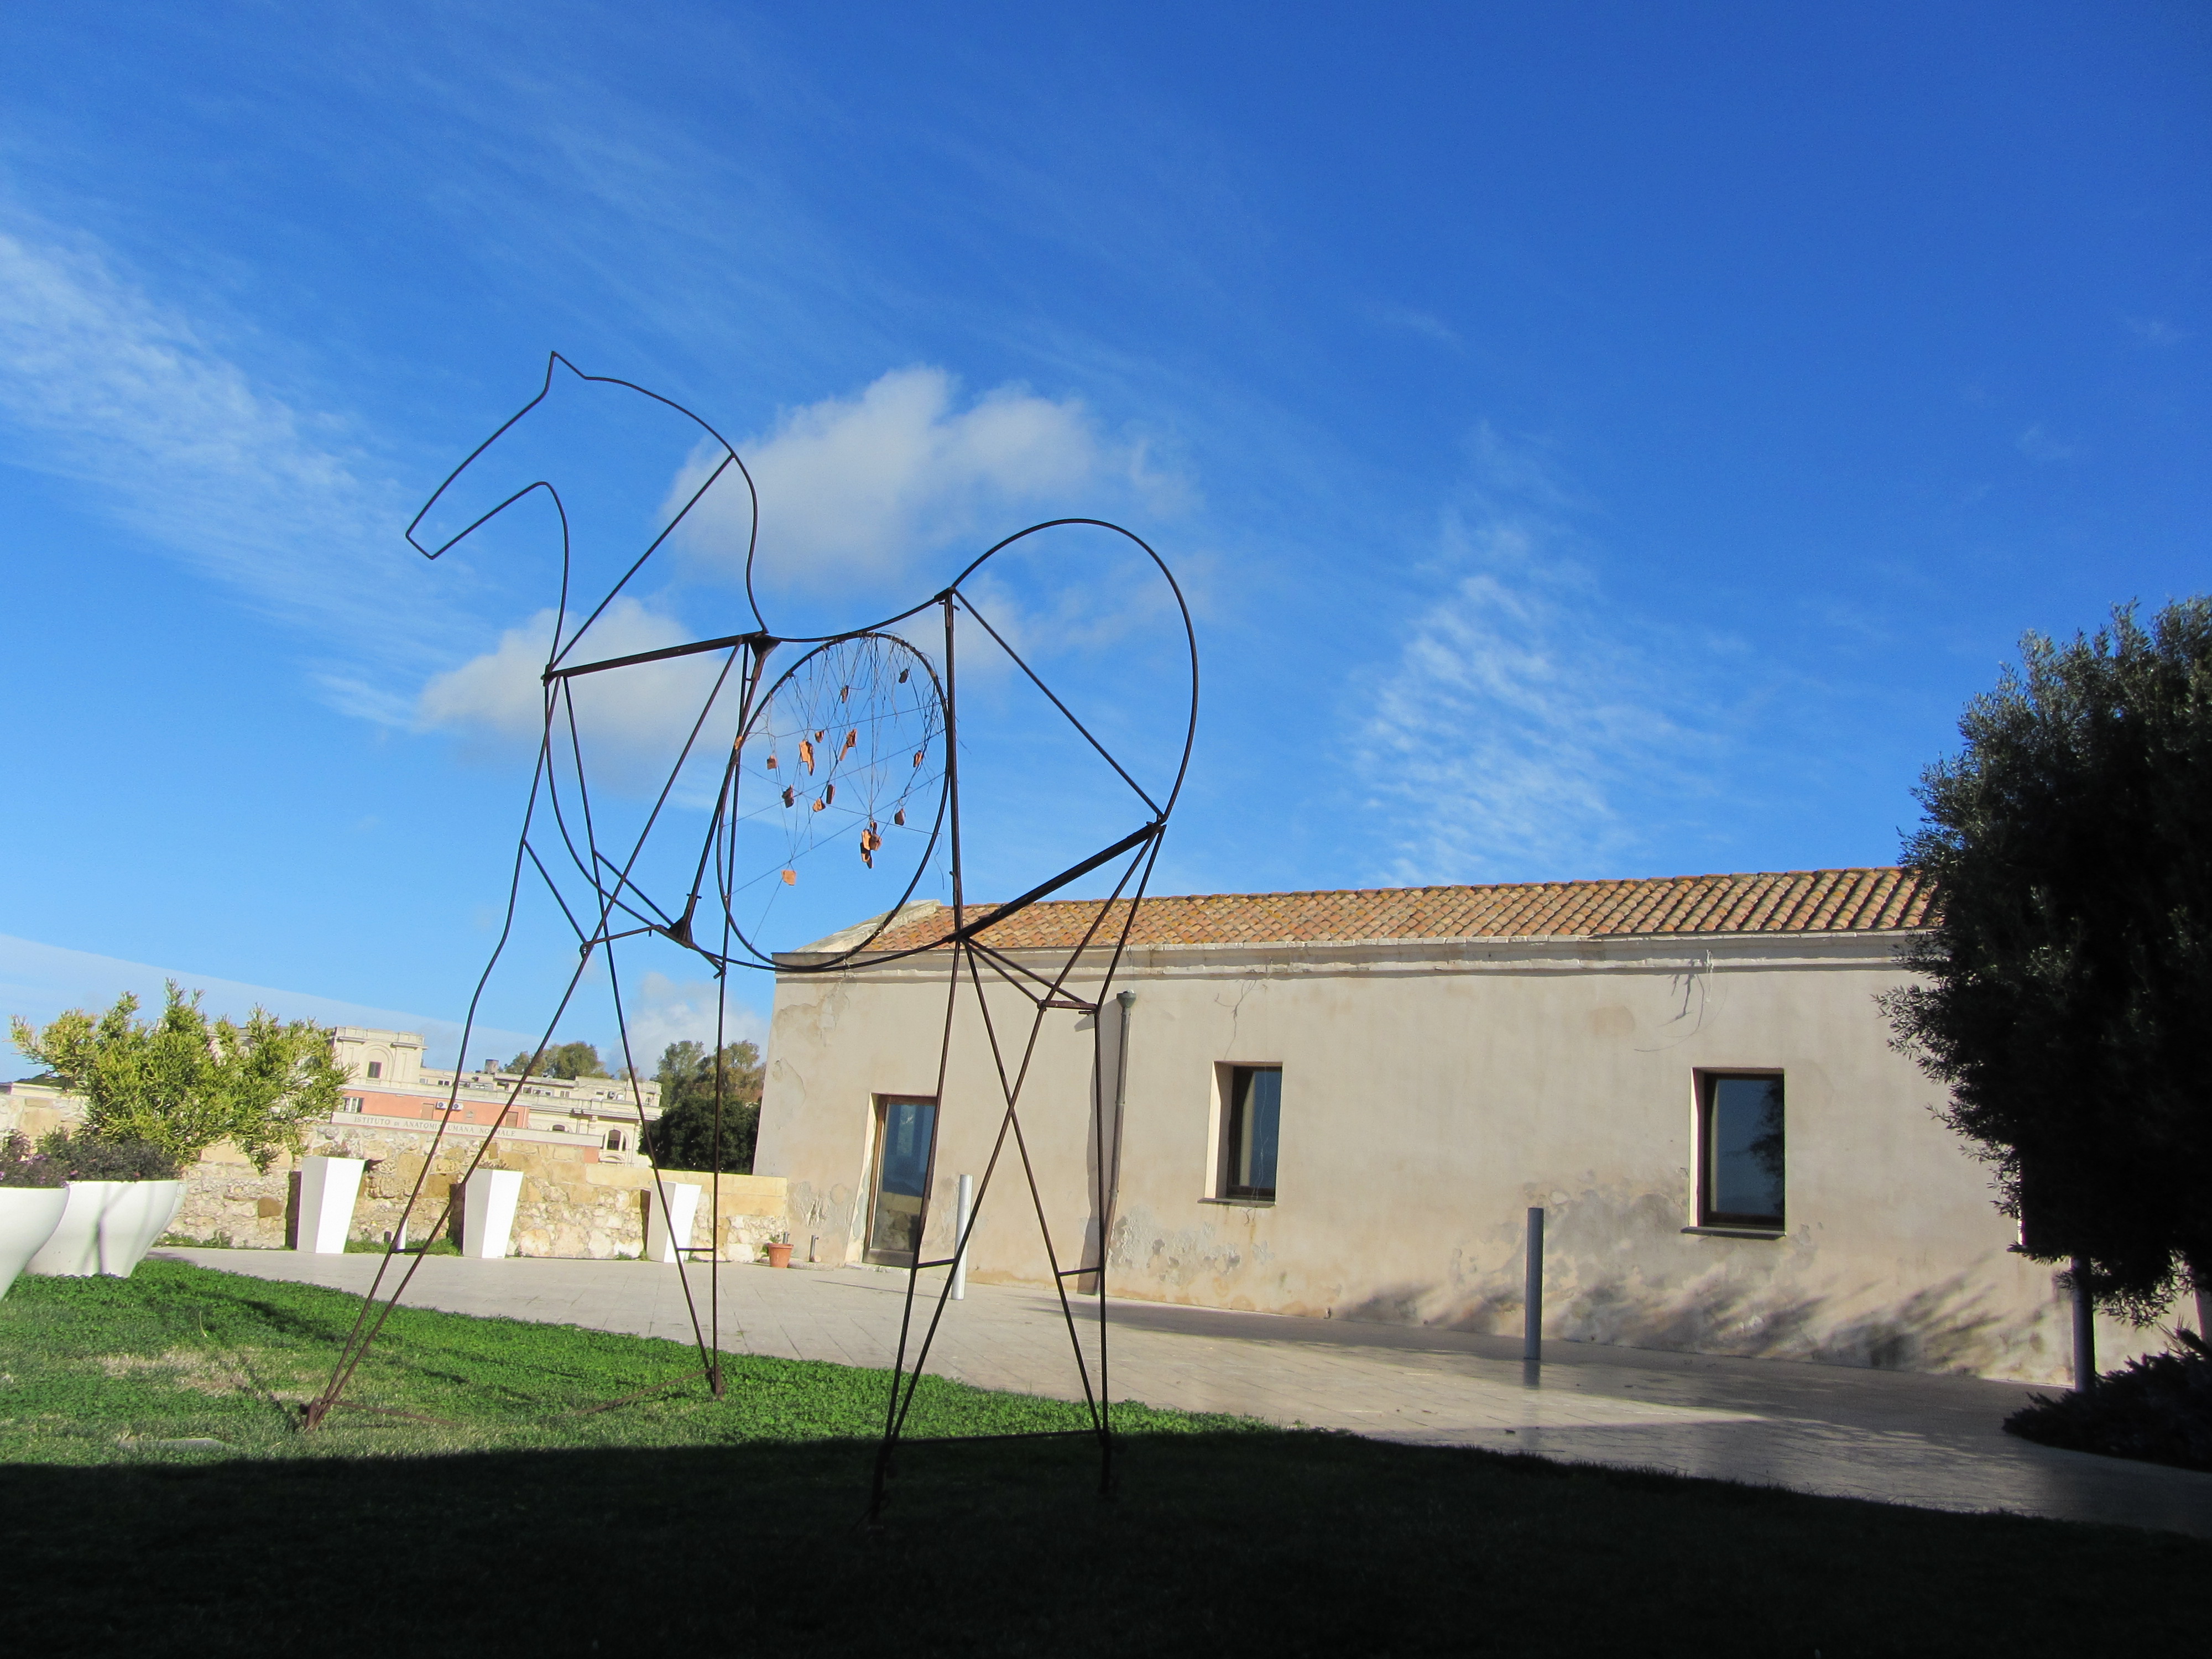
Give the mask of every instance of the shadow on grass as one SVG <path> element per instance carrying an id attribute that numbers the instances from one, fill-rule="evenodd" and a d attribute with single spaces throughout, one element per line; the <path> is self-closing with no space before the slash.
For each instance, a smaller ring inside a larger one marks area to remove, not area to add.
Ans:
<path id="1" fill-rule="evenodd" d="M 2185 1538 L 2008 1517 L 1944 1515 L 1700 1481 L 1297 1431 L 1132 1436 L 1122 1443 L 1121 1495 L 1099 1498 L 1096 1447 L 1079 1441 L 906 1446 L 881 1533 L 860 1526 L 873 1446 L 860 1440 L 428 1456 L 0 1467 L 0 1559 L 8 1562 L 5 1627 L 27 1653 L 442 1652 L 613 1653 L 673 1638 L 720 1650 L 1013 1654 L 1566 1652 L 1840 1654 L 1945 1652 L 2069 1655 L 2190 1644 L 2212 1614 L 2212 1545 Z"/>

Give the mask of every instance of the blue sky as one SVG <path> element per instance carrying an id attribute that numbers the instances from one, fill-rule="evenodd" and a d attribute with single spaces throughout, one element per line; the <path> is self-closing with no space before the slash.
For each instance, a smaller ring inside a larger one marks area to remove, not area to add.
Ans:
<path id="1" fill-rule="evenodd" d="M 489 946 L 528 769 L 495 682 L 550 599 L 525 526 L 473 562 L 424 564 L 399 532 L 450 466 L 537 386 L 548 350 L 680 398 L 765 464 L 788 604 L 927 592 L 952 560 L 1037 517 L 1095 513 L 1139 529 L 1189 580 L 1206 668 L 1198 757 L 1162 870 L 1170 892 L 1662 874 L 1889 862 L 1913 783 L 2024 630 L 2094 628 L 2111 603 L 2206 588 L 2212 22 L 2196 5 L 750 7 L 632 4 L 12 7 L 0 19 L 0 485 L 7 600 L 0 996 L 33 1018 L 162 975 L 324 1018 L 456 1019 Z M 745 626 L 727 563 L 694 549 L 642 598 L 641 638 Z M 642 1045 L 698 1030 L 712 993 L 672 959 L 632 1011 Z M 542 1018 L 548 975 L 525 963 L 483 1015 L 505 1037 Z M 657 501 L 673 477 L 647 446 L 602 459 Z M 975 879 L 988 892 L 1027 873 L 987 849 Z M 769 988 L 740 983 L 738 1027 L 754 1030 Z M 562 1034 L 610 1040 L 611 1015 L 585 1009 Z"/>

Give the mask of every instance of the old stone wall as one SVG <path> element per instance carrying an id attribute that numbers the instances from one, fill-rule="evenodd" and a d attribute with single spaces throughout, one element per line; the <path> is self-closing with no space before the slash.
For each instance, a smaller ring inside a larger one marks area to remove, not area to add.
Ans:
<path id="1" fill-rule="evenodd" d="M 511 1246 L 520 1255 L 606 1259 L 641 1255 L 653 1171 L 647 1164 L 592 1161 L 588 1146 L 500 1139 L 483 1167 L 520 1170 L 524 1177 Z M 228 1147 L 217 1147 L 187 1173 L 185 1196 L 169 1237 L 246 1248 L 287 1249 L 296 1224 L 299 1177 L 295 1162 L 282 1158 L 264 1175 Z M 380 1243 L 398 1227 L 428 1155 L 429 1133 L 400 1127 L 332 1123 L 311 1131 L 306 1154 L 359 1157 L 369 1160 L 354 1213 L 352 1237 Z M 750 1261 L 786 1229 L 785 1183 L 777 1178 L 728 1175 L 720 1176 L 721 1222 L 716 1252 L 725 1260 Z M 446 1232 L 459 1240 L 461 1204 L 455 1202 L 443 1228 L 438 1223 L 482 1139 L 450 1138 L 438 1150 L 407 1224 L 411 1242 Z M 708 1243 L 715 1177 L 702 1171 L 668 1171 L 662 1179 L 702 1188 L 691 1243 L 702 1250 Z"/>
<path id="2" fill-rule="evenodd" d="M 83 1119 L 82 1101 L 46 1085 L 25 1081 L 0 1085 L 0 1136 L 18 1131 L 34 1142 L 58 1127 L 73 1127 Z"/>

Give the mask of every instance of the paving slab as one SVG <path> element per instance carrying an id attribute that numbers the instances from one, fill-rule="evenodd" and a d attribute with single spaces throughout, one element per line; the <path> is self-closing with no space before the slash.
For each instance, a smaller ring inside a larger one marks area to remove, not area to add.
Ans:
<path id="1" fill-rule="evenodd" d="M 1109 1304 L 1106 1355 L 1114 1397 L 1188 1410 L 1231 1413 L 1413 1443 L 1465 1445 L 1954 1510 L 2003 1511 L 2212 1535 L 2212 1474 L 2045 1448 L 2002 1433 L 2002 1419 L 2029 1398 L 2027 1388 L 1975 1379 L 1548 1341 L 1541 1365 L 1523 1364 L 1517 1338 L 1115 1300 Z M 898 1271 L 722 1265 L 712 1307 L 707 1268 L 641 1262 L 422 1257 L 406 1300 L 445 1310 L 693 1341 L 692 1309 L 729 1350 L 880 1368 L 890 1365 L 899 1341 L 908 1276 Z M 1067 1319 L 1049 1291 L 970 1282 L 965 1300 L 946 1305 L 927 1369 L 981 1386 L 1075 1400 L 1084 1394 Z M 209 1267 L 362 1291 L 382 1258 L 254 1250 L 173 1249 L 157 1254 Z M 1074 1335 L 1094 1381 L 1100 1360 L 1097 1303 L 1074 1302 Z M 923 1275 L 915 1334 L 934 1307 L 942 1277 Z"/>

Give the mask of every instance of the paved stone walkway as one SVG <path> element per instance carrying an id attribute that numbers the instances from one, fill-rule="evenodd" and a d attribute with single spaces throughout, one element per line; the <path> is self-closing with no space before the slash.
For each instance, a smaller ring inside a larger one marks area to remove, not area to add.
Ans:
<path id="1" fill-rule="evenodd" d="M 2212 1534 L 2212 1475 L 2047 1449 L 2001 1433 L 1999 1424 L 2028 1394 L 2014 1384 L 1782 1362 L 1729 1359 L 1580 1343 L 1547 1342 L 1541 1368 L 1524 1367 L 1517 1339 L 1115 1301 L 1111 1309 L 1109 1354 L 1115 1395 L 1168 1407 L 1234 1413 L 1417 1443 L 1474 1445 L 1943 1509 L 2008 1511 Z M 407 1299 L 422 1306 L 693 1340 L 676 1268 L 636 1261 L 425 1257 Z M 868 1269 L 771 1269 L 725 1264 L 720 1278 L 723 1346 L 733 1350 L 884 1368 L 896 1346 L 906 1275 Z M 1049 1291 L 971 1283 L 966 1300 L 949 1305 L 928 1369 L 983 1387 L 1080 1398 L 1066 1327 Z M 159 1254 L 227 1271 L 361 1290 L 380 1258 L 184 1249 Z M 1077 1326 L 1095 1370 L 1098 1328 L 1087 1312 Z M 689 1269 L 703 1318 L 706 1269 Z"/>

